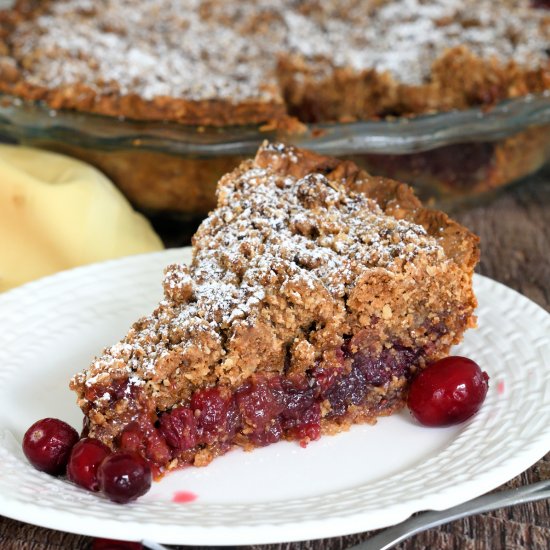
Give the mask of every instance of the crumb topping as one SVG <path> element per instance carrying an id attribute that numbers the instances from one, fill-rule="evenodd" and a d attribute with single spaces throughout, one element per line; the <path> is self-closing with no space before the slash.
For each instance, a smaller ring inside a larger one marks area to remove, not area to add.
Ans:
<path id="1" fill-rule="evenodd" d="M 479 57 L 504 62 L 513 61 L 530 69 L 548 64 L 549 30 L 547 11 L 533 8 L 529 0 L 509 0 L 496 3 L 492 0 L 342 0 L 297 2 L 290 0 L 275 3 L 265 0 L 246 2 L 225 2 L 221 0 L 102 0 L 60 0 L 53 2 L 36 20 L 21 22 L 10 37 L 14 55 L 23 70 L 25 78 L 32 85 L 54 88 L 84 83 L 101 94 L 137 94 L 148 101 L 162 96 L 198 100 L 224 99 L 236 102 L 249 99 L 269 101 L 277 98 L 275 68 L 278 54 L 297 53 L 312 61 L 329 60 L 328 67 L 349 67 L 358 71 L 373 69 L 381 73 L 387 72 L 400 82 L 417 85 L 429 80 L 432 62 L 448 48 L 465 43 Z M 9 57 L 1 61 L 6 69 L 14 63 Z"/>
<path id="2" fill-rule="evenodd" d="M 371 2 L 368 7 L 363 3 L 355 1 L 345 17 L 337 17 L 333 10 L 326 22 L 326 35 L 318 29 L 314 48 L 307 47 L 304 52 L 299 36 L 291 32 L 295 49 L 311 56 L 319 54 L 319 45 L 324 41 L 326 50 L 322 53 L 337 66 L 349 66 L 358 71 L 371 68 L 381 73 L 388 72 L 398 81 L 406 84 L 419 85 L 429 81 L 432 63 L 448 49 L 464 44 L 476 55 L 485 60 L 494 59 L 502 63 L 512 60 L 520 65 L 530 68 L 544 66 L 548 61 L 547 49 L 550 42 L 550 33 L 547 16 L 543 10 L 535 10 L 529 0 L 510 0 L 496 3 L 489 0 L 385 0 Z M 362 18 L 370 21 L 362 29 L 349 24 Z"/>
<path id="3" fill-rule="evenodd" d="M 75 381 L 91 387 L 113 377 L 129 378 L 129 385 L 148 387 L 154 394 L 162 390 L 158 385 L 193 383 L 197 380 L 235 384 L 250 375 L 260 361 L 279 371 L 285 360 L 285 353 L 294 353 L 298 365 L 300 352 L 307 356 L 309 369 L 314 345 L 318 357 L 342 343 L 342 335 L 356 332 L 362 324 L 353 302 L 356 288 L 369 277 L 398 278 L 443 266 L 450 261 L 439 243 L 420 225 L 386 214 L 376 202 L 357 190 L 353 184 L 339 176 L 313 171 L 300 176 L 292 175 L 293 167 L 301 166 L 298 150 L 288 146 L 265 144 L 254 161 L 248 161 L 219 182 L 218 207 L 202 224 L 194 239 L 194 254 L 192 264 L 167 266 L 164 282 L 165 297 L 153 314 L 137 322 L 122 342 L 107 349 L 87 371 L 76 376 Z M 379 316 L 385 319 L 393 315 L 388 304 L 381 304 Z"/>

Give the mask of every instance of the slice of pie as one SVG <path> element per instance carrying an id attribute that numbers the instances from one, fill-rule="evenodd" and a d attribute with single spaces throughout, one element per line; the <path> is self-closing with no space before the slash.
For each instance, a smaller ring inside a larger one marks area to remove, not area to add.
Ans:
<path id="1" fill-rule="evenodd" d="M 249 449 L 287 439 L 299 441 L 302 445 L 360 422 L 373 423 L 378 416 L 391 414 L 403 406 L 412 373 L 444 355 L 475 322 L 472 272 L 478 258 L 477 237 L 442 213 L 425 209 L 405 184 L 368 175 L 352 164 L 288 146 L 264 143 L 255 157 L 222 178 L 218 188 L 218 206 L 203 223 L 194 238 L 192 265 L 170 265 L 165 270 L 164 298 L 152 314 L 137 321 L 122 341 L 112 346 L 70 382 L 87 419 L 87 433 L 117 449 L 136 451 L 148 459 L 158 474 L 187 464 L 204 465 L 236 445 Z"/>

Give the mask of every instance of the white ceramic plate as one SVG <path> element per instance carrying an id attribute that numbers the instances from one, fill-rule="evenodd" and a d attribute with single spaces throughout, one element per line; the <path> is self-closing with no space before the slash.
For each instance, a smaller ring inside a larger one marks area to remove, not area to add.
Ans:
<path id="1" fill-rule="evenodd" d="M 463 425 L 440 430 L 416 426 L 406 411 L 379 421 L 376 426 L 356 426 L 349 432 L 310 444 L 306 449 L 284 442 L 249 453 L 233 451 L 203 469 L 192 468 L 169 475 L 137 502 L 123 507 L 34 470 L 26 461 L 19 446 L 25 429 L 37 419 L 48 416 L 63 418 L 79 428 L 82 417 L 66 384 L 73 373 L 85 367 L 103 347 L 118 340 L 138 316 L 149 312 L 161 296 L 161 274 L 164 264 L 189 258 L 188 248 L 128 258 L 69 271 L 32 283 L 0 296 L 0 514 L 46 527 L 90 535 L 131 540 L 148 539 L 164 543 L 208 545 L 265 543 L 329 537 L 383 527 L 400 521 L 422 509 L 444 509 L 492 489 L 529 467 L 550 450 L 550 315 L 518 293 L 488 279 L 476 275 L 475 284 L 479 302 L 479 328 L 468 332 L 463 344 L 454 351 L 477 360 L 491 377 L 489 393 L 480 413 Z M 184 497 L 191 492 L 198 497 L 192 502 L 175 502 L 175 494 Z"/>

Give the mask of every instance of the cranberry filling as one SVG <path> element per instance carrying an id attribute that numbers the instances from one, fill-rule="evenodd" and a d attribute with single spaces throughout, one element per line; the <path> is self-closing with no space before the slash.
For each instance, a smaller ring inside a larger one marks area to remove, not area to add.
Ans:
<path id="1" fill-rule="evenodd" d="M 364 405 L 371 388 L 385 385 L 394 377 L 410 377 L 410 368 L 417 360 L 421 352 L 397 345 L 375 357 L 362 352 L 351 353 L 348 339 L 341 350 L 342 368 L 321 368 L 318 364 L 304 375 L 257 375 L 231 393 L 228 389 L 215 387 L 197 390 L 192 396 L 189 404 L 177 407 L 161 415 L 156 426 L 133 423 L 126 427 L 119 440 L 120 447 L 125 451 L 138 452 L 154 464 L 161 465 L 184 452 L 212 444 L 223 452 L 238 440 L 241 444 L 247 441 L 256 446 L 265 446 L 285 438 L 298 440 L 302 446 L 321 436 L 321 404 L 328 402 L 331 408 L 327 418 L 343 417 L 350 405 Z"/>
<path id="2" fill-rule="evenodd" d="M 195 447 L 198 441 L 196 420 L 193 411 L 188 407 L 181 406 L 173 409 L 169 414 L 165 414 L 160 417 L 160 431 L 171 448 L 178 452 L 186 451 Z"/>
<path id="3" fill-rule="evenodd" d="M 242 420 L 257 432 L 261 433 L 268 423 L 269 423 L 285 410 L 278 388 L 274 387 L 279 380 L 270 380 L 257 377 L 238 389 L 235 395 L 237 406 L 242 416 Z"/>
<path id="4" fill-rule="evenodd" d="M 207 388 L 198 390 L 192 395 L 191 402 L 191 408 L 196 418 L 196 436 L 199 443 L 204 444 L 211 444 L 222 438 L 226 434 L 229 414 L 231 406 L 231 395 L 223 395 L 219 388 Z"/>
<path id="5" fill-rule="evenodd" d="M 420 350 L 415 353 L 412 349 L 394 344 L 393 350 L 383 350 L 379 356 L 373 357 L 361 352 L 346 355 L 352 358 L 352 365 L 350 374 L 337 376 L 335 382 L 324 391 L 324 397 L 330 402 L 331 410 L 328 414 L 328 418 L 338 417 L 344 414 L 349 406 L 362 404 L 371 386 L 382 386 L 389 382 L 394 377 L 398 378 L 403 377 L 410 378 L 410 366 L 415 363 L 420 354 Z"/>
<path id="6" fill-rule="evenodd" d="M 153 464 L 161 465 L 166 463 L 173 457 L 167 441 L 160 430 L 156 429 L 152 424 L 147 422 L 142 419 L 142 422 L 135 421 L 126 426 L 119 439 L 119 446 L 122 451 L 140 455 L 144 457 Z"/>

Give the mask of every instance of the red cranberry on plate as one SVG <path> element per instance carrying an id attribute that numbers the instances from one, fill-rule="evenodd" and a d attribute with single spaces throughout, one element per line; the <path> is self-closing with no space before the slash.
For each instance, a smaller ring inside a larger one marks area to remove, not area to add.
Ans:
<path id="1" fill-rule="evenodd" d="M 536 8 L 545 9 L 550 9 L 550 0 L 531 0 L 531 3 L 532 7 Z"/>
<path id="2" fill-rule="evenodd" d="M 89 438 L 85 438 L 76 443 L 72 450 L 67 467 L 67 476 L 69 480 L 84 488 L 95 492 L 99 491 L 99 484 L 97 470 L 102 461 L 111 454 L 111 450 L 104 444 L 98 440 Z"/>
<path id="3" fill-rule="evenodd" d="M 97 538 L 93 541 L 91 550 L 143 550 L 143 545 L 137 542 L 121 541 L 114 540 L 108 539 L 103 539 Z"/>
<path id="4" fill-rule="evenodd" d="M 451 356 L 435 362 L 427 367 L 414 378 L 411 384 L 408 397 L 408 406 L 413 416 L 422 424 L 428 426 L 446 426 L 463 422 L 475 414 L 480 408 L 487 394 L 489 377 L 475 362 L 467 358 L 458 356 Z"/>
<path id="5" fill-rule="evenodd" d="M 52 475 L 59 475 L 64 474 L 71 450 L 79 439 L 77 431 L 65 422 L 54 418 L 45 418 L 34 423 L 26 432 L 23 439 L 23 452 L 31 464 L 37 469 Z"/>
<path id="6" fill-rule="evenodd" d="M 134 500 L 143 495 L 150 489 L 152 477 L 150 468 L 139 456 L 128 453 L 117 453 L 109 456 L 101 463 L 98 469 L 98 476 L 100 488 L 109 499 L 118 503 L 126 503 Z"/>

